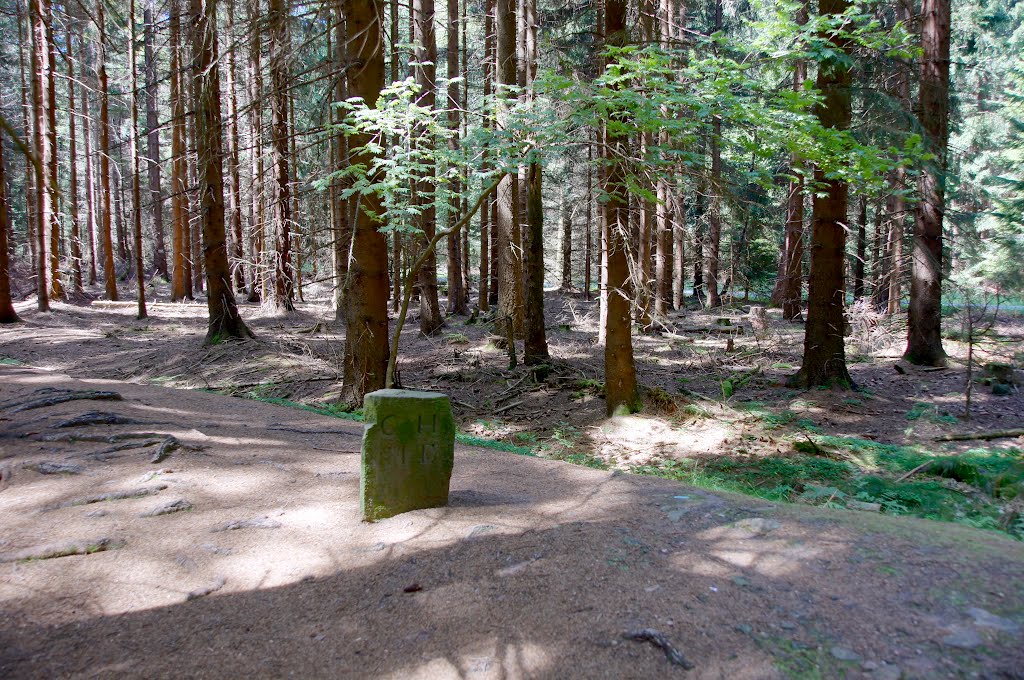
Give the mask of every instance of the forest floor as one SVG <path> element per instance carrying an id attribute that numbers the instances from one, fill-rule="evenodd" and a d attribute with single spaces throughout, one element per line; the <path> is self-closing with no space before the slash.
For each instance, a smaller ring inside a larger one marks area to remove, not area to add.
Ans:
<path id="1" fill-rule="evenodd" d="M 0 675 L 14 677 L 102 675 L 162 676 L 503 677 L 653 677 L 674 668 L 654 645 L 625 639 L 624 632 L 655 628 L 696 666 L 691 677 L 1024 677 L 1024 545 L 1006 535 L 1021 536 L 1021 439 L 936 441 L 940 436 L 1024 428 L 1024 400 L 1018 389 L 1002 397 L 978 383 L 970 421 L 963 420 L 965 345 L 947 338 L 952 367 L 932 372 L 899 364 L 900 321 L 856 317 L 847 352 L 860 392 L 792 391 L 783 382 L 799 363 L 803 326 L 775 321 L 756 335 L 741 310 L 673 315 L 667 332 L 636 337 L 636 359 L 649 408 L 634 416 L 605 419 L 594 303 L 551 293 L 547 298 L 552 365 L 549 370 L 511 369 L 486 328 L 454 317 L 434 338 L 419 338 L 412 320 L 399 348 L 403 386 L 449 393 L 461 428 L 450 508 L 413 512 L 368 526 L 358 521 L 358 414 L 339 413 L 334 405 L 343 339 L 323 301 L 300 304 L 298 313 L 280 317 L 242 306 L 258 340 L 203 348 L 205 304 L 152 302 L 148 321 L 135 320 L 133 302 L 58 306 L 48 315 L 18 304 L 25 323 L 0 329 L 0 408 L 0 515 L 0 609 Z M 979 347 L 982 360 L 1020 364 L 1024 321 L 1008 315 Z M 124 401 L 74 401 L 18 411 L 28 401 L 70 389 L 115 390 Z M 956 525 L 889 514 L 951 519 Z"/>

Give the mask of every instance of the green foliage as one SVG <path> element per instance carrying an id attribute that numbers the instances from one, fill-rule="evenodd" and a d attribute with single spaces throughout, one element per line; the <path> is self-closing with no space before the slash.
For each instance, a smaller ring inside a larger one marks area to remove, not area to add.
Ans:
<path id="1" fill-rule="evenodd" d="M 933 423 L 952 424 L 956 424 L 958 421 L 956 417 L 947 413 L 941 413 L 936 405 L 920 402 L 916 402 L 911 409 L 905 416 L 907 420 L 915 421 L 923 418 Z"/>
<path id="2" fill-rule="evenodd" d="M 1017 449 L 1001 450 L 975 449 L 956 456 L 935 456 L 919 449 L 852 438 L 818 436 L 813 445 L 802 442 L 793 443 L 800 455 L 719 457 L 700 460 L 670 460 L 634 468 L 634 472 L 673 479 L 704 488 L 741 492 L 769 499 L 841 507 L 849 500 L 877 503 L 885 513 L 913 516 L 962 523 L 979 528 L 994 529 L 1024 540 L 1023 521 L 1006 503 L 1024 493 L 1024 453 Z M 899 479 L 907 472 L 930 461 L 910 479 Z M 822 457 L 825 453 L 843 458 Z"/>

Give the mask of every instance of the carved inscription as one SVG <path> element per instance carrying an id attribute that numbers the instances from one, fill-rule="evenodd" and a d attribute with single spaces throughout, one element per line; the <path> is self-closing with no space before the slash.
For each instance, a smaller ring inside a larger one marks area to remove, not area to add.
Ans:
<path id="1" fill-rule="evenodd" d="M 380 519 L 410 510 L 446 504 L 450 477 L 454 458 L 454 425 L 447 396 L 436 393 L 396 390 L 383 390 L 366 395 L 364 407 L 367 424 L 364 430 L 361 487 L 361 497 L 364 520 Z"/>

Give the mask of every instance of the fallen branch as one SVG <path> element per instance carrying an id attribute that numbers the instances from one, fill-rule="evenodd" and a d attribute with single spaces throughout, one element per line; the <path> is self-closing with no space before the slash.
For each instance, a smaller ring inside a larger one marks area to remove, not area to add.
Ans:
<path id="1" fill-rule="evenodd" d="M 1012 438 L 1024 436 L 1024 429 L 1012 429 L 1008 430 L 1001 430 L 986 432 L 952 434 L 935 437 L 933 441 L 959 441 L 988 440 L 1006 438 Z"/>
<path id="2" fill-rule="evenodd" d="M 525 400 L 519 400 L 495 410 L 492 413 L 496 415 L 512 409 L 525 403 Z"/>
<path id="3" fill-rule="evenodd" d="M 695 666 L 685 656 L 670 643 L 665 635 L 654 629 L 646 628 L 641 630 L 628 631 L 623 634 L 624 638 L 631 640 L 643 642 L 647 642 L 661 649 L 670 663 L 680 666 L 687 670 L 692 670 Z"/>
<path id="4" fill-rule="evenodd" d="M 929 466 L 933 461 L 930 460 L 915 467 L 906 473 L 895 480 L 897 483 L 902 482 L 918 472 Z"/>

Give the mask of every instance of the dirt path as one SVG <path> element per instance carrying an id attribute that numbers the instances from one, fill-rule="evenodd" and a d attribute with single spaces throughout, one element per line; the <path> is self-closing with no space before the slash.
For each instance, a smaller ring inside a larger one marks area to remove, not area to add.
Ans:
<path id="1" fill-rule="evenodd" d="M 359 425 L 291 409 L 215 395 L 109 381 L 80 381 L 33 368 L 0 366 L 0 518 L 0 677 L 381 677 L 385 678 L 644 677 L 1024 677 L 1024 544 L 953 525 L 766 503 L 752 498 L 713 494 L 660 480 L 459 446 L 449 508 L 413 512 L 370 525 L 358 521 Z M 646 628 L 658 630 L 695 667 L 687 672 L 652 644 L 622 636 Z M 79 400 L 18 411 L 33 399 L 59 397 L 68 390 L 115 391 L 123 400 Z M 135 423 L 58 426 L 93 410 Z M 158 464 L 150 462 L 169 435 L 180 445 Z M 154 433 L 140 440 L 91 441 L 131 432 Z M 152 440 L 146 448 L 114 449 Z"/>

